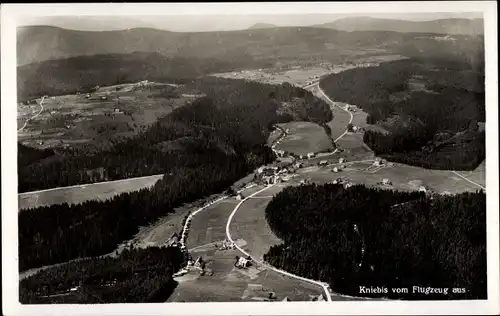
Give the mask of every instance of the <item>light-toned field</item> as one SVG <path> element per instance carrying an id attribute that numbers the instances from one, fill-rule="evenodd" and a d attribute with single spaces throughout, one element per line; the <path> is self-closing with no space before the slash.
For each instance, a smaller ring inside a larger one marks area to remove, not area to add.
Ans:
<path id="1" fill-rule="evenodd" d="M 406 58 L 399 55 L 388 54 L 382 50 L 380 51 L 365 51 L 367 52 L 354 51 L 346 52 L 346 56 L 350 56 L 351 62 L 347 61 L 341 64 L 335 64 L 325 61 L 320 63 L 316 62 L 296 63 L 295 66 L 289 66 L 281 68 L 251 69 L 222 73 L 211 74 L 213 76 L 226 78 L 250 80 L 270 84 L 281 84 L 285 82 L 302 87 L 319 80 L 320 77 L 333 73 L 337 73 L 346 70 L 361 67 L 375 66 L 382 62 L 402 59 Z"/>
<path id="2" fill-rule="evenodd" d="M 333 149 L 332 143 L 330 139 L 323 128 L 317 124 L 309 122 L 291 122 L 289 123 L 279 124 L 285 129 L 289 129 L 289 133 L 284 138 L 275 148 L 279 150 L 283 150 L 300 155 L 304 155 L 310 152 L 318 152 Z"/>
<path id="3" fill-rule="evenodd" d="M 265 218 L 265 209 L 267 205 L 271 200 L 274 195 L 281 191 L 284 187 L 275 186 L 251 198 L 245 202 L 234 216 L 231 223 L 231 236 L 235 239 L 241 239 L 245 240 L 245 244 L 242 248 L 250 253 L 255 259 L 262 261 L 264 254 L 268 252 L 269 248 L 273 245 L 281 244 L 283 242 L 273 234 Z"/>
<path id="4" fill-rule="evenodd" d="M 208 274 L 201 276 L 197 271 L 191 271 L 186 275 L 176 279 L 179 283 L 173 294 L 169 297 L 168 302 L 228 302 L 251 301 L 265 301 L 272 290 L 276 295 L 278 301 L 287 297 L 292 300 L 299 301 L 308 301 L 311 295 L 318 295 L 322 293 L 321 288 L 301 281 L 286 277 L 257 265 L 246 269 L 238 269 L 234 267 L 235 257 L 242 254 L 237 250 L 217 250 L 213 242 L 224 240 L 226 236 L 225 229 L 228 218 L 239 201 L 234 198 L 229 198 L 214 205 L 197 214 L 192 220 L 187 240 L 187 247 L 193 258 L 201 256 L 206 263 L 206 270 L 212 271 L 213 275 Z M 242 225 L 242 229 L 250 231 L 244 233 L 245 237 L 255 232 L 250 225 Z M 259 190 L 259 188 L 252 188 L 244 191 L 242 195 L 247 196 Z M 233 237 L 240 246 L 246 247 L 247 241 Z M 251 219 L 255 214 L 248 214 Z M 259 224 L 268 225 L 265 221 Z"/>
<path id="5" fill-rule="evenodd" d="M 197 96 L 181 93 L 186 89 L 168 84 L 149 83 L 143 86 L 136 84 L 124 84 L 107 87 L 101 87 L 87 98 L 86 94 L 65 95 L 45 98 L 43 105 L 44 109 L 35 119 L 29 121 L 24 130 L 18 133 L 18 138 L 22 143 L 37 148 L 60 147 L 77 147 L 83 144 L 89 144 L 96 147 L 106 147 L 112 138 L 129 137 L 136 134 L 154 122 L 160 117 L 170 113 L 173 109 L 183 106 Z M 19 104 L 18 109 L 18 124 L 20 128 L 28 118 L 41 109 L 37 104 L 23 105 Z"/>
<path id="6" fill-rule="evenodd" d="M 298 182 L 303 179 L 309 179 L 315 182 L 323 184 L 341 178 L 354 184 L 363 184 L 367 186 L 388 189 L 406 191 L 414 191 L 419 189 L 423 185 L 438 193 L 460 193 L 465 191 L 474 192 L 480 188 L 462 179 L 451 172 L 446 170 L 432 170 L 400 164 L 396 164 L 392 167 L 377 168 L 371 167 L 372 163 L 366 161 L 365 163 L 347 164 L 345 168 L 337 173 L 331 172 L 332 167 L 310 167 L 301 171 L 299 175 L 290 182 Z M 384 179 L 389 179 L 393 185 L 383 185 L 379 183 Z"/>
<path id="7" fill-rule="evenodd" d="M 471 171 L 458 171 L 457 173 L 470 180 L 479 184 L 484 187 L 486 187 L 486 170 L 485 161 L 483 161 L 475 170 Z"/>
<path id="8" fill-rule="evenodd" d="M 180 283 L 166 302 L 235 302 L 248 301 L 253 302 L 264 301 L 268 298 L 269 292 L 275 292 L 277 302 L 287 297 L 293 301 L 308 301 L 311 295 L 321 295 L 321 288 L 281 275 L 277 273 L 257 266 L 253 266 L 247 269 L 238 269 L 234 267 L 235 257 L 241 254 L 236 250 L 220 251 L 211 249 L 203 252 L 193 253 L 193 256 L 200 256 L 206 261 L 206 269 L 213 270 L 213 275 L 207 275 L 201 276 L 195 271 L 189 273 L 187 279 L 185 276 L 176 280 Z"/>
<path id="9" fill-rule="evenodd" d="M 64 187 L 40 191 L 30 192 L 18 194 L 18 210 L 65 203 L 72 204 L 76 204 L 84 202 L 88 200 L 105 200 L 121 193 L 136 191 L 140 189 L 153 186 L 164 175 L 155 175 L 145 177 L 125 179 L 121 180 L 98 183 L 68 187 Z"/>

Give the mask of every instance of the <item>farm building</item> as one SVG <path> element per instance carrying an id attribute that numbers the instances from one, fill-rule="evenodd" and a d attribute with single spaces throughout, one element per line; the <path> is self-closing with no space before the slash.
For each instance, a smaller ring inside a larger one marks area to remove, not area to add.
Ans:
<path id="1" fill-rule="evenodd" d="M 239 268 L 247 268 L 252 265 L 251 264 L 251 263 L 249 259 L 250 258 L 236 257 L 237 258 L 235 264 L 236 267 Z"/>
<path id="2" fill-rule="evenodd" d="M 345 184 L 344 187 L 346 189 L 347 189 L 353 186 L 353 184 L 349 182 Z"/>
<path id="3" fill-rule="evenodd" d="M 307 154 L 307 158 L 310 159 L 314 157 L 315 157 L 315 153 L 311 152 Z"/>
<path id="4" fill-rule="evenodd" d="M 286 302 L 290 302 L 291 300 L 287 297 L 286 297 L 281 301 Z"/>
<path id="5" fill-rule="evenodd" d="M 323 160 L 319 161 L 318 165 L 320 166 L 324 166 L 328 164 L 328 161 L 326 160 Z"/>
<path id="6" fill-rule="evenodd" d="M 339 160 L 339 164 L 341 164 L 345 162 L 346 162 L 345 158 L 340 158 Z"/>
<path id="7" fill-rule="evenodd" d="M 258 291 L 263 291 L 263 287 L 262 284 L 248 284 L 248 288 L 249 290 Z"/>
<path id="8" fill-rule="evenodd" d="M 241 194 L 237 194 L 236 199 L 239 200 L 243 200 L 244 198 L 244 196 L 240 193 Z"/>
<path id="9" fill-rule="evenodd" d="M 103 100 L 107 100 L 107 96 L 101 96 L 102 101 Z"/>
<path id="10" fill-rule="evenodd" d="M 173 246 L 173 247 L 177 246 L 177 245 L 179 241 L 178 234 L 176 233 L 174 233 L 169 239 L 166 243 L 167 247 Z"/>
<path id="11" fill-rule="evenodd" d="M 335 167 L 332 169 L 332 172 L 338 173 L 337 172 L 341 171 L 340 167 Z"/>
<path id="12" fill-rule="evenodd" d="M 382 184 L 387 185 L 392 185 L 392 183 L 389 179 L 385 178 L 382 180 Z"/>

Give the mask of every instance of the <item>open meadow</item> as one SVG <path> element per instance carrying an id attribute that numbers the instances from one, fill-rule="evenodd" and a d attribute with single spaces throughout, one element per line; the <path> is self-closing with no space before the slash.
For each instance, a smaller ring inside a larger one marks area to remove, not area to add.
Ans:
<path id="1" fill-rule="evenodd" d="M 312 61 L 310 60 L 299 60 L 295 59 L 294 62 L 288 62 L 283 65 L 272 68 L 248 69 L 229 72 L 211 74 L 212 76 L 236 79 L 242 79 L 271 84 L 281 84 L 286 82 L 301 87 L 309 85 L 317 81 L 323 76 L 333 73 L 337 73 L 342 71 L 359 67 L 365 67 L 374 66 L 382 62 L 404 59 L 402 55 L 389 54 L 384 50 L 369 50 L 359 51 L 349 50 L 342 53 L 342 63 L 337 63 L 329 62 L 327 57 Z"/>
<path id="2" fill-rule="evenodd" d="M 278 124 L 284 129 L 290 131 L 276 147 L 276 149 L 285 151 L 300 155 L 305 155 L 310 152 L 315 152 L 327 151 L 333 149 L 332 143 L 325 131 L 322 127 L 317 124 L 309 122 L 289 122 L 291 123 Z"/>
<path id="3" fill-rule="evenodd" d="M 67 187 L 63 187 L 52 189 L 18 194 L 18 209 L 20 210 L 65 203 L 72 204 L 76 204 L 91 200 L 98 200 L 103 201 L 109 199 L 118 194 L 135 191 L 152 186 L 164 175 L 153 175 L 144 177 L 134 178 L 98 183 Z"/>
<path id="4" fill-rule="evenodd" d="M 187 241 L 187 248 L 194 260 L 200 256 L 206 264 L 205 271 L 209 272 L 202 275 L 196 270 L 176 278 L 178 285 L 168 300 L 170 302 L 209 302 L 264 301 L 269 300 L 269 295 L 272 291 L 275 297 L 271 300 L 282 300 L 287 298 L 293 301 L 309 301 L 311 297 L 320 295 L 322 291 L 320 287 L 287 277 L 256 264 L 244 269 L 239 269 L 234 266 L 236 256 L 242 255 L 237 249 L 217 249 L 216 244 L 224 240 L 226 236 L 226 224 L 229 216 L 239 202 L 236 198 L 228 198 L 198 213 L 193 219 L 189 231 Z M 246 247 L 248 241 L 235 236 L 235 242 L 242 247 Z M 244 191 L 242 195 L 247 196 L 259 190 L 259 188 L 251 188 Z M 243 225 L 242 230 L 251 229 L 243 235 L 256 234 L 249 225 Z M 251 222 L 255 214 L 243 212 L 243 216 L 248 215 Z M 238 213 L 238 220 L 248 221 L 248 219 L 241 218 Z M 265 220 L 259 224 L 267 225 Z M 264 232 L 265 229 L 257 232 Z"/>
<path id="5" fill-rule="evenodd" d="M 92 93 L 80 93 L 69 95 L 54 96 L 45 98 L 43 104 L 43 111 L 35 118 L 29 121 L 26 127 L 18 133 L 18 138 L 21 143 L 38 148 L 51 148 L 58 147 L 69 148 L 78 147 L 84 144 L 93 148 L 104 148 L 110 145 L 110 141 L 135 135 L 153 123 L 159 118 L 166 115 L 176 108 L 183 106 L 200 95 L 196 92 L 179 85 L 148 82 L 142 82 L 133 84 L 123 84 L 98 88 Z M 41 108 L 38 104 L 19 104 L 18 109 L 18 122 L 19 128 Z"/>

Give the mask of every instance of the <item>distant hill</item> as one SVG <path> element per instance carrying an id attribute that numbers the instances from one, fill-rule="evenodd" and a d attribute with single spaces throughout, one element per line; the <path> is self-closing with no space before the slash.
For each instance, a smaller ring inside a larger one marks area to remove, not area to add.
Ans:
<path id="1" fill-rule="evenodd" d="M 333 22 L 317 25 L 315 26 L 346 31 L 391 31 L 409 33 L 409 32 L 422 33 L 454 34 L 473 35 L 477 35 L 484 34 L 484 26 L 483 19 L 465 19 L 461 18 L 441 19 L 429 21 L 413 21 L 375 18 L 369 17 L 350 17 L 337 20 Z"/>
<path id="2" fill-rule="evenodd" d="M 266 23 L 257 23 L 248 28 L 249 29 L 266 29 L 279 27 L 277 26 L 272 24 Z"/>
<path id="3" fill-rule="evenodd" d="M 227 62 L 256 59 L 274 60 L 276 62 L 284 62 L 288 60 L 311 59 L 335 58 L 335 56 L 353 56 L 352 50 L 358 51 L 363 48 L 392 50 L 396 47 L 405 47 L 405 55 L 410 50 L 426 51 L 420 46 L 435 46 L 432 34 L 402 33 L 391 31 L 370 31 L 346 32 L 324 27 L 279 27 L 236 31 L 216 32 L 181 33 L 148 28 L 139 28 L 115 31 L 77 31 L 48 26 L 27 26 L 18 29 L 17 54 L 17 64 L 22 65 L 49 60 L 89 55 L 118 54 L 125 54 L 139 52 L 158 53 L 166 57 L 174 57 L 223 60 Z M 463 36 L 454 35 L 460 45 L 472 45 L 471 40 L 463 41 Z"/>

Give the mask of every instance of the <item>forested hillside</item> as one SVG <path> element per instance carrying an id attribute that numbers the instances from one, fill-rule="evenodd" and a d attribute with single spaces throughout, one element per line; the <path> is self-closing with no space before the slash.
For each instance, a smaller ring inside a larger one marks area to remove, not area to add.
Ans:
<path id="1" fill-rule="evenodd" d="M 138 52 L 129 54 L 117 54 L 81 56 L 35 63 L 18 67 L 18 89 L 17 94 L 19 102 L 47 95 L 56 95 L 73 94 L 77 92 L 87 92 L 89 87 L 113 85 L 117 84 L 138 82 L 146 79 L 153 81 L 172 83 L 184 83 L 200 76 L 215 72 L 221 72 L 248 67 L 261 68 L 267 67 L 274 64 L 263 61 L 257 61 L 251 58 L 233 60 L 229 58 L 225 59 L 203 58 L 168 57 L 158 53 L 145 53 Z"/>
<path id="2" fill-rule="evenodd" d="M 177 109 L 139 135 L 119 143 L 108 150 L 96 153 L 76 152 L 60 153 L 60 159 L 41 160 L 40 152 L 23 146 L 19 152 L 19 192 L 38 190 L 56 187 L 143 176 L 171 172 L 179 167 L 188 168 L 204 163 L 208 163 L 211 157 L 216 161 L 229 159 L 247 161 L 252 151 L 262 152 L 262 145 L 266 143 L 268 135 L 275 123 L 289 121 L 295 119 L 315 122 L 321 124 L 332 119 L 332 114 L 327 104 L 303 89 L 286 84 L 279 86 L 236 80 L 208 77 L 188 83 L 190 87 L 205 94 L 206 98 L 200 99 L 189 106 Z M 279 114 L 282 102 L 298 99 L 305 101 L 302 107 Z"/>
<path id="3" fill-rule="evenodd" d="M 89 304 L 112 303 L 140 303 L 165 302 L 178 284 L 173 280 L 172 275 L 179 270 L 184 261 L 184 256 L 179 248 L 164 248 L 150 247 L 145 249 L 133 250 L 126 249 L 116 258 L 96 258 L 74 262 L 41 271 L 37 274 L 21 281 L 19 295 L 21 304 Z"/>
<path id="4" fill-rule="evenodd" d="M 486 299 L 486 202 L 485 193 L 465 193 L 453 196 L 441 196 L 427 197 L 422 193 L 408 193 L 371 189 L 361 186 L 356 186 L 346 189 L 339 185 L 326 184 L 321 186 L 313 185 L 286 188 L 269 203 L 266 210 L 266 218 L 273 231 L 284 243 L 271 248 L 264 258 L 269 263 L 290 272 L 312 279 L 328 282 L 335 292 L 357 296 L 367 296 L 412 299 Z M 433 294 L 413 293 L 413 286 L 440 288 L 450 288 L 447 294 Z M 359 286 L 387 288 L 389 292 L 372 295 L 360 292 Z M 396 294 L 391 292 L 390 287 L 408 287 L 409 294 Z M 464 288 L 465 292 L 453 293 L 452 288 Z"/>
<path id="5" fill-rule="evenodd" d="M 26 191 L 96 181 L 102 176 L 112 179 L 163 173 L 164 177 L 152 188 L 119 195 L 106 202 L 89 201 L 78 205 L 56 205 L 30 210 L 22 210 L 19 214 L 19 261 L 21 270 L 64 261 L 79 257 L 95 256 L 113 251 L 119 242 L 132 237 L 139 227 L 173 211 L 176 206 L 217 192 L 221 192 L 237 180 L 252 172 L 255 168 L 274 159 L 271 149 L 265 145 L 275 123 L 291 121 L 291 114 L 277 115 L 281 102 L 300 97 L 308 100 L 305 119 L 320 123 L 331 119 L 331 113 L 327 104 L 301 89 L 290 85 L 274 86 L 235 80 L 211 78 L 198 81 L 193 84 L 207 95 L 184 107 L 177 109 L 137 136 L 117 144 L 111 149 L 92 156 L 80 155 L 68 155 L 58 159 L 31 164 L 19 170 L 20 192 Z M 104 168 L 104 175 L 94 172 L 86 173 L 100 167 Z M 32 160 L 28 157 L 19 157 L 23 161 Z"/>
<path id="6" fill-rule="evenodd" d="M 484 70 L 459 61 L 436 59 L 415 59 L 385 63 L 377 67 L 353 69 L 324 78 L 320 83 L 325 92 L 334 100 L 357 105 L 368 113 L 367 123 L 381 125 L 391 133 L 387 134 L 368 130 L 364 136 L 365 143 L 374 150 L 376 154 L 393 161 L 401 162 L 428 168 L 445 169 L 473 169 L 485 159 L 485 132 L 479 132 L 477 122 L 485 122 Z"/>

